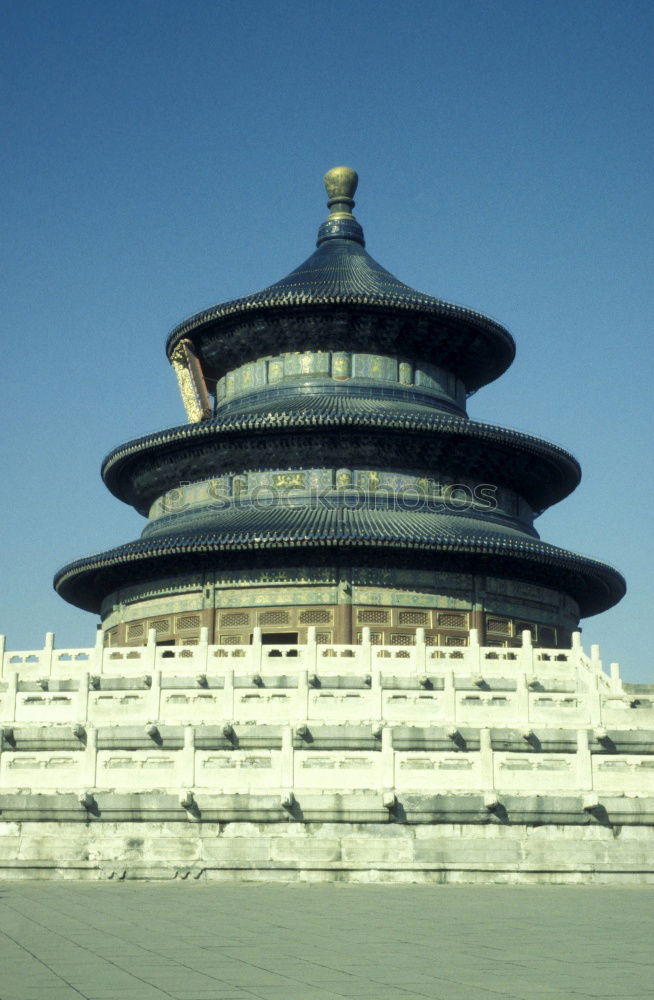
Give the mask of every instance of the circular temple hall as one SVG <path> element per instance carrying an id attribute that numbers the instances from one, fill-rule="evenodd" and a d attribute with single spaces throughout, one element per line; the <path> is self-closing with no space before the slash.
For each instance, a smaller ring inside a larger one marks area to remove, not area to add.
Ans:
<path id="1" fill-rule="evenodd" d="M 467 397 L 506 372 L 516 354 L 513 338 L 501 325 L 479 313 L 414 290 L 386 271 L 366 251 L 363 230 L 353 214 L 357 174 L 342 166 L 325 174 L 329 215 L 319 228 L 316 251 L 292 273 L 264 290 L 202 311 L 175 328 L 167 339 L 166 353 L 178 379 L 188 422 L 117 446 L 104 460 L 101 476 L 110 492 L 148 519 L 140 539 L 68 564 L 57 573 L 54 586 L 65 600 L 101 617 L 105 646 L 141 646 L 154 628 L 158 645 L 195 645 L 206 627 L 211 644 L 248 645 L 258 629 L 265 644 L 304 644 L 310 627 L 321 644 L 360 643 L 364 627 L 374 644 L 411 646 L 419 628 L 432 646 L 465 646 L 474 627 L 485 646 L 513 646 L 528 629 L 536 646 L 568 648 L 580 619 L 609 609 L 625 594 L 624 579 L 611 567 L 540 540 L 534 521 L 545 509 L 565 499 L 580 482 L 580 468 L 573 455 L 538 438 L 468 418 Z"/>

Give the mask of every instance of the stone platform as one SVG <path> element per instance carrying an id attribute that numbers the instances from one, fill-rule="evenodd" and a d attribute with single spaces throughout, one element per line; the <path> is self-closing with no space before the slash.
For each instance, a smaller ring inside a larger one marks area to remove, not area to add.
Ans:
<path id="1" fill-rule="evenodd" d="M 194 647 L 157 647 L 153 631 L 143 647 L 57 650 L 51 636 L 42 650 L 3 654 L 0 682 L 0 877 L 248 879 L 452 882 L 465 881 L 654 881 L 654 687 L 623 684 L 616 664 L 605 674 L 596 646 L 587 656 L 576 633 L 570 650 L 534 648 L 526 630 L 520 648 L 481 647 L 472 629 L 466 648 L 428 647 L 419 628 L 414 646 L 373 646 L 366 631 L 359 645 L 278 645 L 214 646 L 203 639 Z"/>
<path id="2" fill-rule="evenodd" d="M 115 884 L 5 883 L 0 886 L 0 995 L 3 1000 L 296 1000 L 335 1000 L 346 997 L 361 1000 L 570 1000 L 574 998 L 650 999 L 654 980 L 654 959 L 650 943 L 654 929 L 654 891 L 646 888 L 459 886 L 216 886 L 195 882 L 150 885 L 124 882 Z"/>

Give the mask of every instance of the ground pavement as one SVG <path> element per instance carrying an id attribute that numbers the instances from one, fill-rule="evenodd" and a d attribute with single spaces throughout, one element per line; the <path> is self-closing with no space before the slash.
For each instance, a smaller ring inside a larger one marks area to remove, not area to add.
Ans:
<path id="1" fill-rule="evenodd" d="M 473 886 L 287 885 L 281 884 L 0 882 L 0 1000 L 282 1000 L 410 1000 L 496 1000 L 502 998 L 558 1000 L 581 997 L 654 998 L 654 888 L 581 886 Z"/>

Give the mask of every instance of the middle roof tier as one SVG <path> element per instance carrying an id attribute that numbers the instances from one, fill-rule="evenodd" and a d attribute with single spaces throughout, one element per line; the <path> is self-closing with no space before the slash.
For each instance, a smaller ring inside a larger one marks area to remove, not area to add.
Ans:
<path id="1" fill-rule="evenodd" d="M 103 462 L 102 473 L 106 485 L 114 495 L 146 516 L 157 499 L 184 483 L 201 482 L 218 476 L 257 470 L 310 469 L 315 468 L 384 470 L 397 473 L 404 470 L 441 482 L 473 479 L 478 483 L 508 488 L 524 499 L 535 514 L 562 500 L 577 487 L 581 476 L 579 465 L 567 451 L 533 436 L 460 417 L 438 414 L 426 407 L 417 411 L 415 405 L 395 401 L 391 411 L 386 403 L 382 409 L 372 399 L 315 395 L 292 400 L 281 410 L 229 416 L 176 427 L 130 441 L 112 451 Z"/>

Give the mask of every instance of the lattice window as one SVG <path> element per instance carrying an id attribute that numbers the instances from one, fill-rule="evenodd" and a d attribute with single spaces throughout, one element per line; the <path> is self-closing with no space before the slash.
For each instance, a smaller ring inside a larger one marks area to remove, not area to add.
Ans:
<path id="1" fill-rule="evenodd" d="M 118 627 L 114 627 L 105 633 L 104 645 L 110 647 L 117 644 L 118 632 Z"/>
<path id="2" fill-rule="evenodd" d="M 429 624 L 429 613 L 424 611 L 401 611 L 399 614 L 399 624 L 404 625 L 425 626 Z"/>
<path id="3" fill-rule="evenodd" d="M 259 614 L 259 624 L 268 626 L 273 625 L 284 625 L 289 624 L 290 620 L 289 612 L 280 610 L 271 610 Z"/>
<path id="4" fill-rule="evenodd" d="M 425 644 L 428 646 L 434 646 L 439 644 L 439 638 L 438 634 L 432 634 L 434 633 L 425 635 Z"/>
<path id="5" fill-rule="evenodd" d="M 199 615 L 188 615 L 176 617 L 176 628 L 181 631 L 199 628 L 201 623 L 201 619 Z"/>
<path id="6" fill-rule="evenodd" d="M 199 644 L 199 638 L 186 638 L 182 640 L 181 645 L 186 646 L 195 646 Z"/>
<path id="7" fill-rule="evenodd" d="M 299 617 L 299 623 L 308 625 L 327 624 L 331 624 L 332 620 L 332 612 L 326 609 L 308 609 L 300 612 Z"/>
<path id="8" fill-rule="evenodd" d="M 144 636 L 145 627 L 143 622 L 140 623 L 130 624 L 127 629 L 127 635 L 128 639 L 134 639 L 139 638 Z"/>
<path id="9" fill-rule="evenodd" d="M 387 610 L 379 609 L 369 609 L 367 610 L 359 610 L 357 618 L 358 624 L 364 625 L 371 624 L 387 624 L 389 621 L 389 613 Z"/>
<path id="10" fill-rule="evenodd" d="M 468 642 L 467 638 L 463 637 L 455 636 L 447 636 L 445 639 L 445 645 L 450 646 L 466 646 Z"/>
<path id="11" fill-rule="evenodd" d="M 467 617 L 465 614 L 443 613 L 438 614 L 438 624 L 447 628 L 463 628 L 467 627 Z"/>
<path id="12" fill-rule="evenodd" d="M 222 627 L 238 627 L 248 625 L 250 616 L 247 612 L 226 612 L 221 615 L 220 621 Z"/>
<path id="13" fill-rule="evenodd" d="M 487 630 L 493 632 L 500 633 L 506 635 L 510 635 L 510 621 L 493 618 L 487 618 Z"/>
<path id="14" fill-rule="evenodd" d="M 162 620 L 157 620 L 151 623 L 150 627 L 154 629 L 157 635 L 166 633 L 170 632 L 170 619 L 160 619 Z"/>
<path id="15" fill-rule="evenodd" d="M 329 644 L 331 641 L 331 632 L 316 632 L 316 642 L 319 644 Z"/>
<path id="16" fill-rule="evenodd" d="M 221 634 L 219 638 L 220 638 L 220 645 L 238 645 L 242 644 L 241 635 L 225 635 Z"/>
<path id="17" fill-rule="evenodd" d="M 415 634 L 407 633 L 391 633 L 390 638 L 390 645 L 411 645 L 415 644 Z"/>

